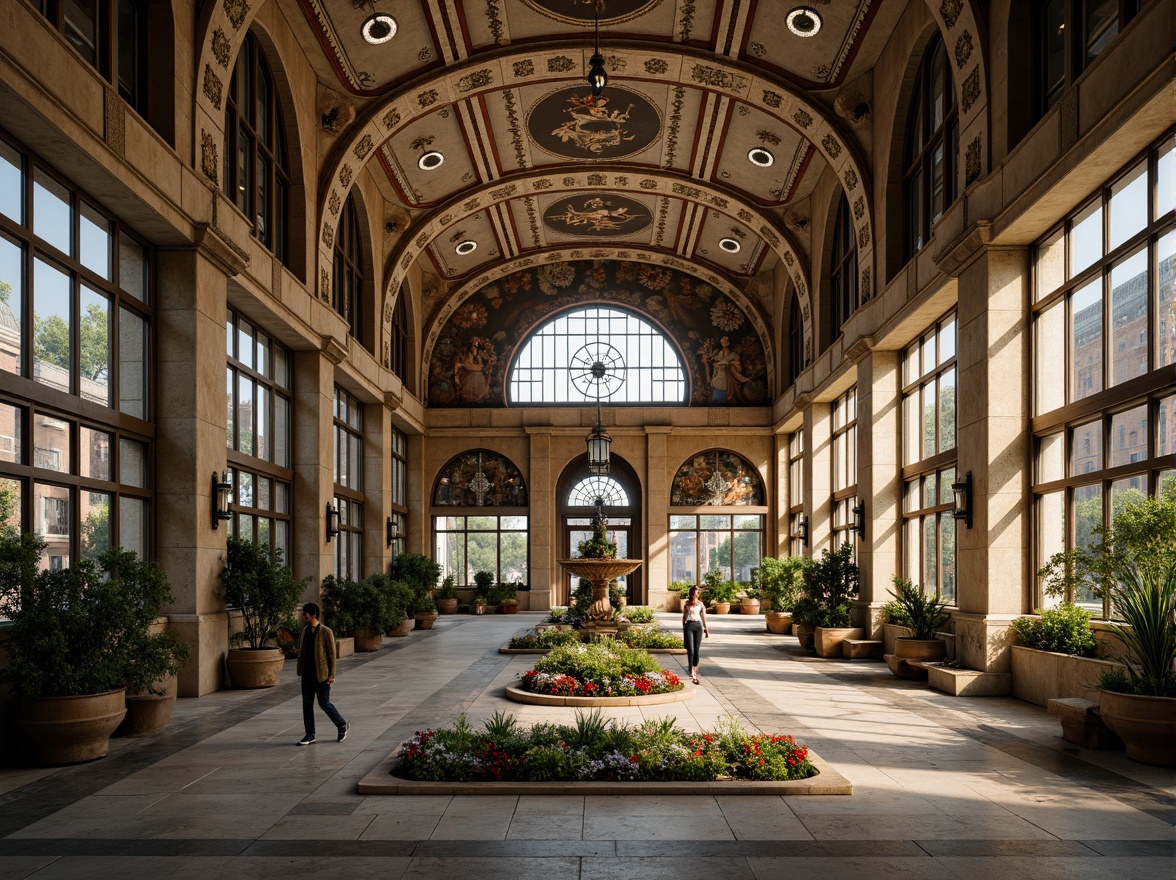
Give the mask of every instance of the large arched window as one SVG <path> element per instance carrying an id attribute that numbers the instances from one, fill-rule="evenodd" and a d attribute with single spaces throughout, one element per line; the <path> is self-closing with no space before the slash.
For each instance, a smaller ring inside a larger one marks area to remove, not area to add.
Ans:
<path id="1" fill-rule="evenodd" d="M 906 236 L 906 254 L 908 258 L 918 252 L 929 238 L 931 227 L 959 195 L 958 175 L 959 127 L 955 88 L 942 38 L 937 35 L 926 51 L 917 72 L 906 133 L 904 163 L 904 200 Z"/>
<path id="2" fill-rule="evenodd" d="M 246 36 L 228 90 L 226 121 L 227 142 L 225 183 L 228 195 L 254 224 L 254 235 L 284 263 L 288 262 L 289 169 L 284 126 L 271 69 L 255 36 L 251 33 Z"/>
<path id="3" fill-rule="evenodd" d="M 837 338 L 846 321 L 859 306 L 858 291 L 857 248 L 847 199 L 842 192 L 837 209 L 830 263 L 831 313 L 830 340 Z"/>
<path id="4" fill-rule="evenodd" d="M 590 305 L 559 315 L 536 330 L 521 348 L 510 373 L 509 390 L 511 404 L 578 403 L 593 402 L 597 399 L 596 388 L 602 388 L 600 395 L 612 404 L 686 403 L 687 390 L 686 373 L 677 351 L 661 331 L 643 318 L 617 308 Z M 598 359 L 606 366 L 607 374 L 598 386 L 590 381 L 591 369 Z"/>
<path id="5" fill-rule="evenodd" d="M 347 199 L 334 244 L 333 308 L 348 322 L 350 336 L 363 343 L 363 296 L 364 280 L 362 239 L 354 192 Z"/>

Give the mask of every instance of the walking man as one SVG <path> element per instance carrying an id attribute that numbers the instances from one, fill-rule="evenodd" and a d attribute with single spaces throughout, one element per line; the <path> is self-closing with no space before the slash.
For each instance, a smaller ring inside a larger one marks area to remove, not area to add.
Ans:
<path id="1" fill-rule="evenodd" d="M 336 641 L 332 630 L 318 621 L 319 606 L 313 602 L 304 604 L 302 611 L 304 625 L 296 670 L 301 682 L 305 736 L 298 742 L 298 746 L 307 746 L 316 742 L 313 704 L 316 698 L 319 704 L 338 730 L 337 742 L 345 741 L 349 731 L 349 725 L 330 701 L 330 688 L 335 680 L 337 653 Z"/>

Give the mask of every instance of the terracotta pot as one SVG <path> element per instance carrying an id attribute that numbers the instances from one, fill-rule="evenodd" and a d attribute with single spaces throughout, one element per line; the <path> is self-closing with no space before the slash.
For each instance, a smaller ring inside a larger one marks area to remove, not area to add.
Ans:
<path id="1" fill-rule="evenodd" d="M 746 615 L 758 615 L 760 612 L 761 604 L 758 600 L 746 601 L 740 604 L 740 613 Z"/>
<path id="2" fill-rule="evenodd" d="M 666 612 L 681 612 L 681 593 L 674 591 L 667 594 L 666 607 Z"/>
<path id="3" fill-rule="evenodd" d="M 379 650 L 382 645 L 383 633 L 366 628 L 356 627 L 353 633 L 356 652 L 374 652 Z"/>
<path id="4" fill-rule="evenodd" d="M 472 606 L 473 613 L 477 615 L 482 615 L 486 614 L 491 606 L 480 603 L 474 603 Z"/>
<path id="5" fill-rule="evenodd" d="M 277 648 L 233 648 L 228 650 L 227 665 L 232 687 L 238 689 L 251 689 L 275 686 L 278 682 L 285 658 Z"/>
<path id="6" fill-rule="evenodd" d="M 1127 756 L 1137 762 L 1168 767 L 1176 765 L 1176 697 L 1157 697 L 1120 693 L 1102 690 L 1099 699 L 1099 710 L 1102 720 L 1124 741 Z"/>
<path id="7" fill-rule="evenodd" d="M 847 627 L 825 627 L 817 626 L 815 630 L 815 637 L 814 646 L 818 655 L 824 658 L 838 658 L 842 656 L 842 642 L 847 638 L 859 639 L 864 637 L 864 629 Z"/>
<path id="8" fill-rule="evenodd" d="M 519 605 L 516 603 L 506 603 L 508 604 L 503 604 L 499 607 L 500 613 L 507 614 L 517 614 L 519 610 Z"/>
<path id="9" fill-rule="evenodd" d="M 792 620 L 790 612 L 775 611 L 766 613 L 765 617 L 767 630 L 775 634 L 787 634 L 792 626 Z"/>
<path id="10" fill-rule="evenodd" d="M 109 751 L 109 738 L 126 715 L 125 687 L 100 694 L 66 697 L 22 698 L 16 722 L 18 728 L 32 745 L 38 762 L 47 765 L 75 764 L 104 757 Z"/>
<path id="11" fill-rule="evenodd" d="M 731 607 L 730 603 L 720 602 L 713 603 L 711 610 L 715 614 L 724 615 L 729 613 Z"/>
<path id="12" fill-rule="evenodd" d="M 166 727 L 175 708 L 178 689 L 176 676 L 171 676 L 153 684 L 154 688 L 163 692 L 159 694 L 149 692 L 137 693 L 127 692 L 125 698 L 126 716 L 115 732 L 115 736 L 129 736 L 136 737 L 154 734 Z"/>
<path id="13" fill-rule="evenodd" d="M 457 613 L 458 599 L 454 598 L 450 599 L 438 598 L 436 602 L 438 613 L 443 614 L 453 614 Z"/>
<path id="14" fill-rule="evenodd" d="M 387 631 L 385 634 L 390 637 L 406 637 L 413 628 L 416 621 L 412 618 L 406 618 L 397 626 Z"/>
<path id="15" fill-rule="evenodd" d="M 810 624 L 803 624 L 794 622 L 792 625 L 792 634 L 798 638 L 801 647 L 807 650 L 811 650 L 814 648 L 815 636 L 815 626 Z"/>
<path id="16" fill-rule="evenodd" d="M 438 612 L 432 612 L 428 613 L 415 615 L 416 628 L 423 630 L 431 629 L 438 617 Z"/>

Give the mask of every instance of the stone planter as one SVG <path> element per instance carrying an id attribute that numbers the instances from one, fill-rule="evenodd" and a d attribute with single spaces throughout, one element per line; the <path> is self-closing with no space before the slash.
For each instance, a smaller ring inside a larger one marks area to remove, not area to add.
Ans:
<path id="1" fill-rule="evenodd" d="M 355 648 L 356 652 L 367 653 L 378 651 L 382 645 L 383 634 L 366 628 L 356 627 L 353 633 L 353 637 L 355 641 Z"/>
<path id="2" fill-rule="evenodd" d="M 1101 671 L 1119 666 L 1115 662 L 1046 651 L 1014 645 L 1011 652 L 1012 692 L 1015 697 L 1047 708 L 1050 699 L 1082 698 L 1099 703 L 1101 691 L 1096 687 Z"/>
<path id="3" fill-rule="evenodd" d="M 276 648 L 233 648 L 228 651 L 226 663 L 232 687 L 236 689 L 252 689 L 275 686 L 278 682 L 285 659 L 281 651 Z"/>
<path id="4" fill-rule="evenodd" d="M 75 764 L 104 757 L 108 753 L 110 736 L 126 715 L 125 689 L 121 688 L 101 694 L 65 697 L 22 698 L 16 721 L 17 727 L 32 745 L 38 762 L 47 765 Z"/>
<path id="5" fill-rule="evenodd" d="M 439 614 L 457 614 L 458 598 L 446 599 L 440 598 L 435 600 Z"/>
<path id="6" fill-rule="evenodd" d="M 914 680 L 926 680 L 928 673 L 923 667 L 910 665 L 908 661 L 931 662 L 941 661 L 946 657 L 947 643 L 939 639 L 896 638 L 894 653 L 885 655 L 886 661 L 892 673 L 897 677 Z"/>
<path id="7" fill-rule="evenodd" d="M 883 640 L 884 644 L 883 649 L 884 654 L 894 654 L 896 640 L 900 638 L 908 638 L 912 636 L 912 631 L 909 627 L 888 623 L 883 624 Z"/>
<path id="8" fill-rule="evenodd" d="M 797 637 L 801 647 L 806 650 L 813 650 L 815 641 L 815 626 L 810 624 L 794 623 L 792 625 L 792 634 Z"/>
<path id="9" fill-rule="evenodd" d="M 842 654 L 842 642 L 846 639 L 864 639 L 865 632 L 863 628 L 835 627 L 825 627 L 817 626 L 815 630 L 815 637 L 814 646 L 819 657 L 827 658 L 840 658 Z"/>
<path id="10" fill-rule="evenodd" d="M 668 612 L 681 612 L 681 594 L 676 591 L 672 591 L 667 594 L 665 605 L 665 610 Z"/>
<path id="11" fill-rule="evenodd" d="M 714 602 L 711 608 L 712 613 L 719 615 L 725 615 L 729 613 L 731 608 L 731 604 L 724 602 Z"/>
<path id="12" fill-rule="evenodd" d="M 742 602 L 740 606 L 740 613 L 746 615 L 757 615 L 760 613 L 761 603 L 757 600 L 755 600 Z"/>
<path id="13" fill-rule="evenodd" d="M 519 610 L 519 605 L 516 601 L 515 603 L 504 603 L 498 607 L 501 614 L 517 614 Z"/>
<path id="14" fill-rule="evenodd" d="M 414 615 L 417 629 L 424 630 L 431 629 L 438 618 L 438 612 L 432 612 L 428 613 Z"/>
<path id="15" fill-rule="evenodd" d="M 1170 767 L 1176 765 L 1176 697 L 1156 697 L 1119 693 L 1104 690 L 1100 692 L 1100 714 L 1104 723 L 1123 740 L 1128 758 L 1141 763 Z"/>
<path id="16" fill-rule="evenodd" d="M 397 626 L 387 631 L 385 634 L 390 637 L 406 637 L 413 628 L 416 621 L 412 618 L 406 618 Z"/>
<path id="17" fill-rule="evenodd" d="M 127 736 L 136 737 L 154 734 L 166 727 L 175 708 L 177 699 L 177 677 L 172 676 L 154 683 L 154 687 L 163 692 L 159 694 L 148 692 L 131 694 L 128 690 L 125 697 L 126 716 L 115 732 L 115 736 Z"/>
<path id="18" fill-rule="evenodd" d="M 767 630 L 774 634 L 788 634 L 792 627 L 792 620 L 790 612 L 777 611 L 768 612 L 765 616 Z"/>

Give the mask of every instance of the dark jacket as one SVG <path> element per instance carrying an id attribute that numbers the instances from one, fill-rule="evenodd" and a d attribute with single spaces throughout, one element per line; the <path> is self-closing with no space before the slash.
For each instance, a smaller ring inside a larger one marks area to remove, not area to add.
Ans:
<path id="1" fill-rule="evenodd" d="M 337 650 L 336 641 L 332 630 L 324 624 L 319 623 L 315 641 L 315 660 L 316 682 L 325 682 L 335 677 L 336 672 Z M 305 651 L 300 650 L 297 660 L 297 676 L 303 676 Z M 308 631 L 311 627 L 307 626 L 303 629 L 300 645 L 304 647 Z"/>

